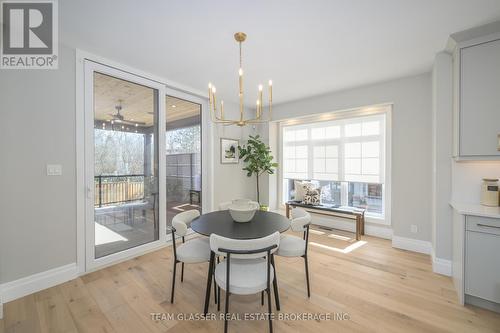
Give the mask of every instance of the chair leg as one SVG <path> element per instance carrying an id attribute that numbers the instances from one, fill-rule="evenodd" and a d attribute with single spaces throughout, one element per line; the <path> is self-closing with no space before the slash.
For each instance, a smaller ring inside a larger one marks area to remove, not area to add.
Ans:
<path id="1" fill-rule="evenodd" d="M 264 291 L 262 291 L 261 294 L 261 306 L 265 305 L 264 304 Z"/>
<path id="2" fill-rule="evenodd" d="M 271 296 L 271 292 L 269 284 L 268 286 L 267 292 L 268 296 L 268 309 L 269 323 L 269 327 L 270 333 L 274 332 L 273 331 L 272 323 L 272 319 L 271 315 L 272 313 Z"/>
<path id="3" fill-rule="evenodd" d="M 274 292 L 275 300 L 277 311 L 280 311 L 280 304 L 278 288 L 277 278 L 275 261 L 274 260 L 274 255 L 271 256 L 271 261 L 273 268 L 274 272 L 273 287 Z"/>
<path id="4" fill-rule="evenodd" d="M 217 287 L 217 311 L 221 312 L 220 311 L 220 307 L 221 301 L 220 302 L 221 288 L 219 287 Z"/>
<path id="5" fill-rule="evenodd" d="M 182 262 L 181 273 L 181 282 L 183 282 L 184 272 L 184 262 Z"/>
<path id="6" fill-rule="evenodd" d="M 211 292 L 211 286 L 213 271 L 215 256 L 214 252 L 211 251 L 209 266 L 209 268 L 207 276 L 207 282 L 205 299 L 204 306 L 204 312 L 205 316 L 208 312 L 210 298 Z"/>
<path id="7" fill-rule="evenodd" d="M 174 265 L 173 272 L 172 281 L 171 298 L 171 303 L 173 303 L 174 299 L 175 282 L 176 276 L 176 266 L 178 262 L 176 261 L 174 261 Z"/>
<path id="8" fill-rule="evenodd" d="M 308 262 L 307 253 L 305 256 L 304 254 L 305 266 L 306 279 L 307 285 L 307 290 L 308 298 L 310 298 L 310 288 L 309 275 L 308 266 Z"/>
<path id="9" fill-rule="evenodd" d="M 226 289 L 225 306 L 225 314 L 224 329 L 224 333 L 227 333 L 228 327 L 228 321 L 229 307 L 229 293 Z"/>
<path id="10" fill-rule="evenodd" d="M 218 303 L 217 290 L 217 285 L 215 277 L 215 268 L 214 271 L 213 277 L 214 289 L 214 301 L 216 305 Z"/>

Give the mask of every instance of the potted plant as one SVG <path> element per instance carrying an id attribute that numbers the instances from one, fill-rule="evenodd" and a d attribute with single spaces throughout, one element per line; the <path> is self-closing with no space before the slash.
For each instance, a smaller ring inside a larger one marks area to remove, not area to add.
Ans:
<path id="1" fill-rule="evenodd" d="M 260 204 L 259 176 L 265 173 L 274 174 L 274 170 L 278 167 L 278 163 L 273 163 L 273 157 L 269 146 L 268 146 L 261 140 L 259 135 L 254 136 L 250 135 L 246 145 L 238 146 L 239 152 L 239 158 L 243 160 L 247 165 L 243 168 L 247 173 L 248 177 L 256 176 L 257 201 Z M 261 209 L 267 210 L 269 209 L 266 205 L 261 205 Z"/>

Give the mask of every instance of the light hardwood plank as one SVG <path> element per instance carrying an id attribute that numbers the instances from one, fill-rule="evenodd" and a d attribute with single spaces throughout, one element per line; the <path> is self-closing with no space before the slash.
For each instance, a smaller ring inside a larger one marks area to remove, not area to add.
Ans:
<path id="1" fill-rule="evenodd" d="M 457 298 L 450 278 L 433 273 L 429 256 L 391 248 L 390 241 L 367 236 L 363 237 L 363 244 L 350 252 L 344 250 L 355 243 L 350 233 L 315 228 L 310 237 L 309 261 L 312 296 L 307 299 L 303 258 L 276 258 L 282 314 L 311 313 L 347 313 L 350 319 L 338 321 L 315 321 L 274 320 L 276 332 L 306 333 L 341 332 L 500 332 L 500 314 L 470 306 L 462 307 L 457 302 Z M 151 313 L 189 314 L 202 312 L 208 264 L 186 265 L 184 283 L 180 283 L 180 268 L 178 272 L 174 305 L 170 303 L 170 290 L 172 274 L 172 251 L 168 248 L 97 271 L 55 287 L 3 305 L 5 318 L 0 321 L 0 333 L 23 332 L 134 332 L 203 333 L 223 331 L 223 322 L 219 320 L 210 321 L 152 320 Z M 246 313 L 264 313 L 268 307 L 260 305 L 260 295 L 234 296 L 230 300 L 230 312 L 242 316 Z M 230 332 L 268 332 L 267 321 L 230 321 L 229 328 Z M 217 314 L 212 294 L 210 312 Z"/>

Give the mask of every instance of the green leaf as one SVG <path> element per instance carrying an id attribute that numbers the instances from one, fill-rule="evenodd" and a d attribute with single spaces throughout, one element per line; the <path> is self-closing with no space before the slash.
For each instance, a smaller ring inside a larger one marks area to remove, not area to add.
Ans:
<path id="1" fill-rule="evenodd" d="M 239 155 L 239 159 L 242 159 L 245 165 L 242 169 L 247 172 L 246 173 L 249 178 L 254 174 L 258 177 L 264 173 L 273 174 L 278 166 L 278 163 L 273 163 L 274 156 L 273 158 L 270 147 L 263 142 L 260 138 L 258 134 L 254 136 L 250 134 L 246 144 L 238 146 Z"/>

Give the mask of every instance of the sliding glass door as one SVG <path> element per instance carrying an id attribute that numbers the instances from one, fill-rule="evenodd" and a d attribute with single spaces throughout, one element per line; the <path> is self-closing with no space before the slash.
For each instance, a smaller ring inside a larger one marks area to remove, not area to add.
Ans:
<path id="1" fill-rule="evenodd" d="M 153 81 L 95 63 L 89 62 L 85 64 L 86 70 L 85 84 L 86 88 L 86 177 L 88 185 L 87 224 L 87 264 L 92 267 L 137 253 L 165 238 L 164 217 L 160 209 L 161 198 L 164 198 L 164 191 L 160 191 L 160 140 L 159 133 L 163 133 L 164 115 L 164 107 L 160 101 L 164 95 L 164 87 Z"/>
<path id="2" fill-rule="evenodd" d="M 166 174 L 167 224 L 170 225 L 173 218 L 178 213 L 189 210 L 196 209 L 201 213 L 202 207 L 202 147 L 201 104 L 191 96 L 181 94 L 182 98 L 173 95 L 177 93 L 173 91 L 166 98 L 166 148 L 165 152 L 166 156 Z"/>

